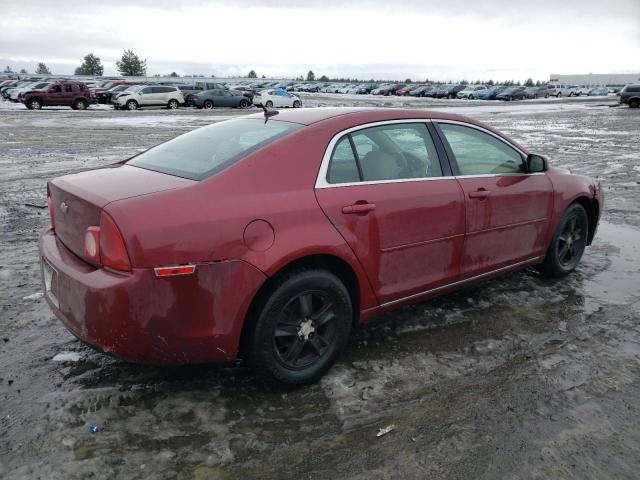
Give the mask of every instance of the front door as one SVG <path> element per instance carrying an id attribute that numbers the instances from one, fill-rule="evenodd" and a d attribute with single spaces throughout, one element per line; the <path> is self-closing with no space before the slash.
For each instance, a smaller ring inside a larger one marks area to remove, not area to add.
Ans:
<path id="1" fill-rule="evenodd" d="M 326 176 L 318 180 L 316 192 L 319 203 L 328 217 L 349 244 L 363 266 L 381 304 L 454 282 L 458 277 L 464 238 L 464 201 L 461 188 L 453 176 L 445 176 L 432 139 L 424 122 L 394 122 L 389 124 L 356 130 L 343 136 L 333 145 L 332 156 L 326 170 Z"/>
<path id="2" fill-rule="evenodd" d="M 438 122 L 440 130 L 455 161 L 459 174 L 457 178 L 464 192 L 466 208 L 466 235 L 462 268 L 462 277 L 469 277 L 542 255 L 545 249 L 545 234 L 552 207 L 553 191 L 552 184 L 544 173 L 526 173 L 524 155 L 503 140 L 487 131 L 474 127 L 454 123 Z"/>

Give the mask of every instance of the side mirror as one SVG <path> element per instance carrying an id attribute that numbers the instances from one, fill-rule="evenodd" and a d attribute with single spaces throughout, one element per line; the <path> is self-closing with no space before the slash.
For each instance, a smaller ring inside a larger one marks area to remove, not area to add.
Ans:
<path id="1" fill-rule="evenodd" d="M 529 154 L 526 159 L 527 172 L 532 173 L 543 172 L 547 170 L 548 164 L 546 158 L 540 155 L 534 154 Z"/>

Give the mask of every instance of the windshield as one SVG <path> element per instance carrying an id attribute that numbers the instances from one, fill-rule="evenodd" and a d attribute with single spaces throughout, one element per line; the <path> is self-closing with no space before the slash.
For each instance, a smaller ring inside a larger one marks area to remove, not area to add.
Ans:
<path id="1" fill-rule="evenodd" d="M 261 120 L 249 119 L 236 119 L 217 123 L 195 130 L 152 148 L 129 161 L 128 165 L 195 180 L 200 180 L 219 172 L 262 147 L 283 136 L 299 129 L 302 125 L 271 120 L 265 123 Z"/>

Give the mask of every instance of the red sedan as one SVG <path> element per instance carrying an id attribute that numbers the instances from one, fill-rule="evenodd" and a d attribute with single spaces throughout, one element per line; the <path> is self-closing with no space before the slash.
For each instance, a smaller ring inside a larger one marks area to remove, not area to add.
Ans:
<path id="1" fill-rule="evenodd" d="M 346 343 L 351 328 L 379 314 L 533 264 L 556 278 L 571 273 L 594 236 L 604 202 L 601 187 L 591 179 L 549 166 L 545 160 L 487 125 L 459 115 L 415 110 L 318 108 L 287 111 L 268 118 L 260 114 L 213 124 L 178 137 L 112 167 L 59 177 L 47 183 L 52 226 L 39 238 L 44 286 L 49 306 L 73 334 L 94 347 L 130 361 L 161 365 L 231 361 L 241 354 L 264 375 L 279 382 L 298 384 L 315 381 L 333 364 Z"/>

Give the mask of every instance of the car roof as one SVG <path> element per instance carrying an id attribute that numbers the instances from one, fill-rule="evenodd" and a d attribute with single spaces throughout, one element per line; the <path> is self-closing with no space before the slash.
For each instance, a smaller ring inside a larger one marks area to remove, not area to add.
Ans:
<path id="1" fill-rule="evenodd" d="M 389 108 L 325 107 L 317 108 L 291 109 L 280 109 L 278 115 L 270 118 L 274 120 L 285 121 L 305 125 L 309 125 L 334 118 L 349 115 L 351 120 L 355 123 L 368 123 L 380 121 L 407 119 L 430 119 L 455 120 L 478 125 L 482 124 L 470 118 L 451 113 L 429 110 L 411 109 Z M 246 116 L 249 118 L 257 118 L 264 119 L 264 113 L 257 113 Z"/>

